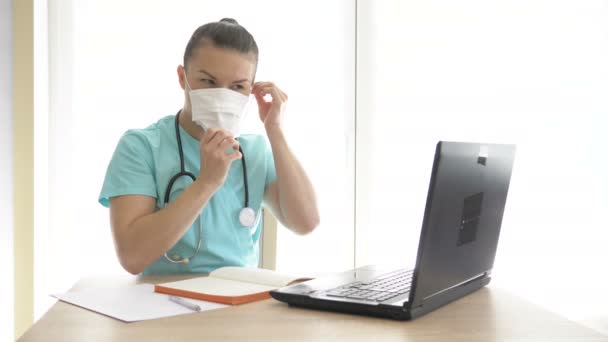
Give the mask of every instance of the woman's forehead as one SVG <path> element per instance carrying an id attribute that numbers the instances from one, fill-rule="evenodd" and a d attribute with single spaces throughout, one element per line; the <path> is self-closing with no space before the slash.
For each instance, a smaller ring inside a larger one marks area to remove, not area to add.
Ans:
<path id="1" fill-rule="evenodd" d="M 203 44 L 192 51 L 193 53 L 188 63 L 188 71 L 198 73 L 204 71 L 212 75 L 217 78 L 224 78 L 247 79 L 251 80 L 255 71 L 255 57 L 253 54 L 243 53 L 233 49 L 225 48 L 219 48 L 211 44 Z"/>

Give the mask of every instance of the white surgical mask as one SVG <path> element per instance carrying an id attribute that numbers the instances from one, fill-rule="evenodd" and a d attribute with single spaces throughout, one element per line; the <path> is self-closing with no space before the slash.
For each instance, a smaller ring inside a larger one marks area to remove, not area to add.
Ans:
<path id="1" fill-rule="evenodd" d="M 238 137 L 240 134 L 241 123 L 250 97 L 232 90 L 223 88 L 214 88 L 191 90 L 186 77 L 186 83 L 189 93 L 193 121 L 204 129 L 219 128 L 229 131 L 234 137 Z"/>

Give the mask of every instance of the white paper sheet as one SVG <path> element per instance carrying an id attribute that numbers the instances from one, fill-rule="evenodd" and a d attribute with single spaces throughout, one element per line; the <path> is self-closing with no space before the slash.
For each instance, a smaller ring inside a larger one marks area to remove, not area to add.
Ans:
<path id="1" fill-rule="evenodd" d="M 126 322 L 132 322 L 159 318 L 192 313 L 197 313 L 169 300 L 168 295 L 157 293 L 154 292 L 154 286 L 150 284 L 140 284 L 124 287 L 112 288 L 92 289 L 68 292 L 64 294 L 56 294 L 52 296 L 58 299 L 120 320 Z M 191 299 L 185 299 L 190 302 L 197 304 L 201 307 L 201 312 L 211 310 L 227 307 L 229 305 Z"/>

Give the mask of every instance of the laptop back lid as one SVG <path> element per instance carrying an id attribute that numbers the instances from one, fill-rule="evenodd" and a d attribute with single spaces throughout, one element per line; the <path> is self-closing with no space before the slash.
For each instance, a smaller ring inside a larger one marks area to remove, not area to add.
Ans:
<path id="1" fill-rule="evenodd" d="M 437 145 L 421 233 L 409 307 L 414 308 L 423 306 L 425 301 L 430 299 L 477 278 L 489 276 L 493 266 L 510 180 L 515 154 L 515 145 L 507 145 L 452 142 L 439 142 Z"/>

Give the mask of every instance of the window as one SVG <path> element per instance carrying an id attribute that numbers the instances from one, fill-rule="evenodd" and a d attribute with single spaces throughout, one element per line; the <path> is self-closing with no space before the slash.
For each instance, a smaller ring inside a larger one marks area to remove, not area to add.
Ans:
<path id="1" fill-rule="evenodd" d="M 82 275 L 122 272 L 113 251 L 107 211 L 96 202 L 107 164 L 118 140 L 125 129 L 143 127 L 180 109 L 184 98 L 174 73 L 189 37 L 198 24 L 233 16 L 253 33 L 260 47 L 259 79 L 273 80 L 291 96 L 286 125 L 289 142 L 316 185 L 321 209 L 321 227 L 310 236 L 300 237 L 279 228 L 277 248 L 278 271 L 325 273 L 373 263 L 412 265 L 415 258 L 435 144 L 439 139 L 517 143 L 518 149 L 496 263 L 495 282 L 544 306 L 576 319 L 599 314 L 582 306 L 592 300 L 555 301 L 580 284 L 572 272 L 584 273 L 590 299 L 608 305 L 608 298 L 596 297 L 608 284 L 601 260 L 608 259 L 602 213 L 608 205 L 608 164 L 603 136 L 608 108 L 608 23 L 608 9 L 602 1 L 402 1 L 221 1 L 183 1 L 165 2 L 137 1 L 51 0 L 49 4 L 50 116 L 48 122 L 48 202 L 47 253 L 36 258 L 43 275 L 37 275 L 49 292 L 65 289 Z M 248 115 L 247 130 L 262 131 L 255 111 Z"/>

